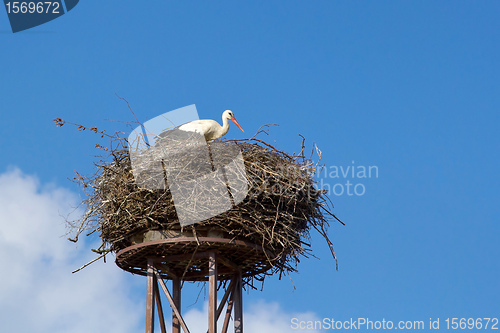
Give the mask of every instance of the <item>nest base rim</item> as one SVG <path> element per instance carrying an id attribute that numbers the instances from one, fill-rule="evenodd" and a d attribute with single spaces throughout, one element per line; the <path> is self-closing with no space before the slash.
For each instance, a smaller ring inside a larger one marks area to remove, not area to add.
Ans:
<path id="1" fill-rule="evenodd" d="M 269 251 L 264 249 L 260 246 L 246 241 L 226 238 L 212 237 L 178 237 L 169 239 L 164 239 L 145 242 L 129 246 L 117 252 L 115 262 L 120 268 L 133 274 L 147 276 L 147 259 L 154 259 L 159 272 L 164 279 L 171 280 L 175 278 L 181 278 L 185 281 L 208 281 L 209 272 L 208 252 L 215 252 L 219 259 L 218 280 L 230 280 L 240 269 L 243 277 L 252 277 L 264 273 L 273 267 L 271 261 L 276 257 Z"/>

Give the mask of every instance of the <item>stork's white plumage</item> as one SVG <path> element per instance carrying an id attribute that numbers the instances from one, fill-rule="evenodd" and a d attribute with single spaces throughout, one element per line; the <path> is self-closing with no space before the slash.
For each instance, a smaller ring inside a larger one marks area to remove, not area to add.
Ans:
<path id="1" fill-rule="evenodd" d="M 233 112 L 230 110 L 225 110 L 222 115 L 222 120 L 223 124 L 222 126 L 214 120 L 208 119 L 191 121 L 178 127 L 178 130 L 190 132 L 196 132 L 204 135 L 206 141 L 211 141 L 219 138 L 223 136 L 227 133 L 229 129 L 229 125 L 228 120 L 231 120 L 240 130 L 244 132 L 234 116 Z"/>

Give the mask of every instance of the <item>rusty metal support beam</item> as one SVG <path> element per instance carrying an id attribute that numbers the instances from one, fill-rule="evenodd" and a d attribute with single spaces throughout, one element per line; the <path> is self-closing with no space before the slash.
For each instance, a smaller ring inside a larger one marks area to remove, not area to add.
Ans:
<path id="1" fill-rule="evenodd" d="M 226 290 L 224 295 L 217 309 L 217 319 L 219 319 L 221 313 L 230 294 L 232 295 L 233 293 L 234 287 L 236 283 L 237 282 L 235 277 L 234 276 Z"/>
<path id="2" fill-rule="evenodd" d="M 231 296 L 231 302 L 233 297 L 234 292 L 234 288 L 236 283 L 236 279 L 234 276 L 226 290 L 224 295 L 221 301 L 218 306 L 216 316 L 217 320 L 218 320 L 226 303 L 229 296 L 230 294 Z"/>
<path id="3" fill-rule="evenodd" d="M 175 315 L 178 319 L 182 328 L 184 331 L 184 333 L 190 333 L 190 332 L 184 320 L 181 315 L 180 311 L 177 306 L 174 302 L 173 298 L 160 275 L 158 271 L 154 270 L 154 274 L 156 275 L 157 279 L 165 294 L 172 308 Z"/>
<path id="4" fill-rule="evenodd" d="M 181 284 L 180 280 L 177 276 L 176 278 L 172 279 L 172 295 L 173 301 L 177 308 L 180 314 L 181 308 Z M 174 311 L 172 311 L 172 333 L 179 333 L 181 332 L 180 327 L 180 322 L 176 315 Z"/>
<path id="5" fill-rule="evenodd" d="M 241 271 L 236 274 L 237 280 L 234 291 L 234 333 L 243 333 L 243 315 L 242 292 L 242 273 Z"/>
<path id="6" fill-rule="evenodd" d="M 156 278 L 154 270 L 154 259 L 148 259 L 147 266 L 147 287 L 146 310 L 146 333 L 154 333 L 154 304 L 155 300 L 154 290 L 154 286 L 156 283 Z"/>
<path id="7" fill-rule="evenodd" d="M 217 263 L 216 256 L 215 252 L 209 252 L 209 297 L 208 312 L 209 310 L 208 319 L 208 327 L 209 333 L 217 333 L 217 318 L 216 314 L 217 304 Z"/>
<path id="8" fill-rule="evenodd" d="M 243 302 L 242 298 L 243 280 L 242 269 L 231 261 L 221 255 L 216 251 L 208 251 L 197 254 L 196 257 L 201 257 L 205 256 L 208 260 L 208 267 L 204 266 L 198 274 L 205 274 L 205 280 L 208 274 L 209 301 L 208 308 L 208 333 L 217 333 L 217 322 L 220 317 L 222 312 L 227 303 L 227 307 L 222 328 L 222 333 L 227 333 L 232 314 L 234 313 L 234 333 L 243 333 Z M 156 256 L 147 258 L 146 274 L 147 278 L 146 321 L 146 333 L 154 333 L 155 315 L 155 304 L 157 309 L 161 331 L 163 333 L 167 333 L 159 286 L 161 286 L 172 308 L 172 333 L 181 333 L 181 328 L 184 333 L 190 333 L 180 311 L 181 309 L 181 279 L 177 273 L 164 271 L 169 269 L 162 262 L 164 258 Z M 231 281 L 225 291 L 220 303 L 217 302 L 217 282 L 219 274 L 223 274 L 223 280 L 232 277 Z M 172 295 L 169 291 L 164 282 L 161 274 L 168 274 L 168 278 L 172 279 Z M 172 259 L 183 259 L 189 256 L 185 254 L 169 257 Z M 221 266 L 219 270 L 219 263 Z"/>
<path id="9" fill-rule="evenodd" d="M 165 323 L 164 315 L 160 296 L 159 289 L 157 281 L 155 281 L 154 286 L 154 295 L 156 300 L 156 304 L 158 313 L 159 320 L 161 331 L 163 333 L 167 333 Z"/>
<path id="10" fill-rule="evenodd" d="M 222 331 L 221 333 L 227 333 L 228 328 L 232 310 L 233 306 L 234 291 L 231 295 L 230 299 L 229 299 L 227 308 L 226 313 L 223 324 Z"/>

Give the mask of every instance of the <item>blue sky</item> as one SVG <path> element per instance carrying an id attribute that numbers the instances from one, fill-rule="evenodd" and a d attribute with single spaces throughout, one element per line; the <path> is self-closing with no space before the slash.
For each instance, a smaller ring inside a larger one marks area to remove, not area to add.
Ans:
<path id="1" fill-rule="evenodd" d="M 500 269 L 498 169 L 500 90 L 500 4 L 495 1 L 369 1 L 357 2 L 339 1 L 165 2 L 84 1 L 66 15 L 34 29 L 12 35 L 5 10 L 0 10 L 0 112 L 3 122 L 0 173 L 13 184 L 29 184 L 38 199 L 53 191 L 67 191 L 76 203 L 79 189 L 67 179 L 75 169 L 84 174 L 92 173 L 96 143 L 107 144 L 107 140 L 66 127 L 57 129 L 51 120 L 57 117 L 110 131 L 127 130 L 124 124 L 105 120 L 134 120 L 124 103 L 115 94 L 127 99 L 141 122 L 180 107 L 195 103 L 201 118 L 219 119 L 223 110 L 232 109 L 246 133 L 232 127 L 227 136 L 237 138 L 252 135 L 264 123 L 278 123 L 265 138 L 287 152 L 300 151 L 301 133 L 310 145 L 315 142 L 322 151 L 322 162 L 328 168 L 339 166 L 377 166 L 378 178 L 323 178 L 325 184 L 362 183 L 364 195 L 330 195 L 337 214 L 347 225 L 332 224 L 330 234 L 340 261 L 337 273 L 326 246 L 315 234 L 312 240 L 317 259 L 302 260 L 292 277 L 296 291 L 288 278 L 266 280 L 263 291 L 245 293 L 246 309 L 273 304 L 286 324 L 279 329 L 291 332 L 289 321 L 297 312 L 305 317 L 347 319 L 361 317 L 399 321 L 454 317 L 500 317 Z M 110 260 L 103 268 L 89 268 L 118 278 L 128 288 L 122 301 L 140 305 L 145 295 L 145 280 L 120 271 Z M 69 272 L 86 260 L 85 248 L 59 245 L 76 255 L 64 258 L 67 267 L 60 271 L 66 282 L 86 280 Z M 137 332 L 142 330 L 144 316 L 141 312 L 134 321 Z M 6 214 L 0 221 L 3 227 L 10 223 Z M 7 247 L 0 254 L 4 259 L 11 255 Z M 51 242 L 67 242 L 59 234 Z M 4 227 L 0 239 L 10 238 Z M 51 287 L 49 279 L 41 287 Z M 202 309 L 202 300 L 194 308 Z"/>

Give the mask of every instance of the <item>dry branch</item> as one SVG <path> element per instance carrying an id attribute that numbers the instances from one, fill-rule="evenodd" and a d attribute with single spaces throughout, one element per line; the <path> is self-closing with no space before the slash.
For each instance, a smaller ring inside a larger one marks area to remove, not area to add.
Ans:
<path id="1" fill-rule="evenodd" d="M 325 191 L 315 187 L 315 178 L 317 164 L 310 158 L 304 156 L 304 139 L 299 154 L 290 155 L 259 139 L 254 137 L 244 140 L 216 141 L 209 144 L 211 151 L 216 151 L 224 159 L 225 146 L 237 145 L 242 152 L 249 191 L 245 199 L 230 210 L 190 227 L 195 235 L 198 229 L 215 228 L 236 239 L 244 240 L 260 245 L 275 256 L 267 258 L 273 269 L 268 274 L 279 272 L 280 275 L 295 271 L 301 257 L 309 257 L 311 250 L 309 241 L 311 229 L 315 229 L 326 241 L 336 261 L 335 253 L 327 233 L 329 215 L 339 221 L 332 212 Z M 77 241 L 80 234 L 85 231 L 99 232 L 102 242 L 100 249 L 101 253 L 116 252 L 132 244 L 133 236 L 151 230 L 162 230 L 183 231 L 179 223 L 170 190 L 154 190 L 139 188 L 135 181 L 128 148 L 128 143 L 125 139 L 114 137 L 108 151 L 109 155 L 96 164 L 97 172 L 89 177 L 78 175 L 74 180 L 80 183 L 87 196 L 85 202 L 87 210 L 80 222 L 71 224 L 74 234 L 73 241 Z M 203 209 L 211 202 L 203 202 L 204 196 L 194 192 L 197 203 L 196 209 Z M 195 160 L 198 157 L 184 152 L 176 155 L 172 158 Z M 150 148 L 160 150 L 161 146 Z"/>

